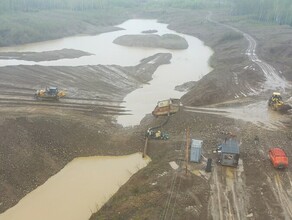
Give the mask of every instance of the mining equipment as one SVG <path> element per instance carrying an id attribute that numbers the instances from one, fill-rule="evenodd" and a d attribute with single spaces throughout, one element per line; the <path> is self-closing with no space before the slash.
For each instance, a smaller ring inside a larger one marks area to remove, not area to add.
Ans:
<path id="1" fill-rule="evenodd" d="M 46 89 L 40 89 L 35 92 L 35 98 L 38 100 L 58 100 L 66 95 L 64 91 L 60 91 L 59 92 L 58 87 L 52 86 L 49 87 L 44 88 Z"/>
<path id="2" fill-rule="evenodd" d="M 272 110 L 277 111 L 284 113 L 291 109 L 292 107 L 288 104 L 284 102 L 280 93 L 278 92 L 273 92 L 272 96 L 269 98 L 268 105 Z"/>
<path id="3" fill-rule="evenodd" d="M 152 113 L 155 117 L 169 115 L 173 114 L 179 111 L 181 105 L 182 105 L 179 99 L 178 99 L 171 98 L 166 100 L 160 101 L 157 104 L 157 105 Z"/>

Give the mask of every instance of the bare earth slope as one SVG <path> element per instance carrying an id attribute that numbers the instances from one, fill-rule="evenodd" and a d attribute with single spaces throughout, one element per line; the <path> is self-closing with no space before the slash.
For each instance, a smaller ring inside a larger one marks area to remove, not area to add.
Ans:
<path id="1" fill-rule="evenodd" d="M 112 115 L 126 114 L 125 110 L 119 106 L 123 97 L 131 91 L 139 87 L 143 81 L 149 81 L 156 68 L 161 65 L 168 63 L 171 58 L 171 54 L 158 54 L 143 60 L 139 65 L 132 67 L 106 66 L 59 67 L 29 66 L 1 67 L 0 101 L 1 121 L 0 127 L 1 131 L 0 166 L 0 189 L 1 193 L 0 210 L 4 210 L 13 205 L 23 196 L 42 183 L 49 177 L 61 169 L 64 165 L 77 156 L 94 155 L 118 155 L 126 153 L 120 145 L 120 151 L 115 150 L 113 143 L 108 141 L 111 133 L 116 127 L 112 122 Z M 67 97 L 59 102 L 38 102 L 32 98 L 35 90 L 46 85 L 56 85 L 68 92 Z M 104 152 L 110 145 L 111 150 Z M 140 151 L 137 148 L 134 152 Z"/>
<path id="2" fill-rule="evenodd" d="M 149 140 L 148 154 L 153 161 L 131 178 L 91 219 L 250 219 L 292 219 L 291 200 L 291 166 L 281 173 L 272 167 L 267 156 L 268 149 L 272 146 L 282 146 L 291 156 L 292 134 L 289 124 L 276 130 L 269 130 L 241 120 L 229 119 L 219 115 L 211 115 L 186 111 L 182 108 L 180 112 L 172 116 L 162 129 L 170 133 L 170 139 L 165 141 Z M 23 196 L 43 183 L 75 157 L 94 155 L 122 155 L 143 150 L 146 128 L 161 124 L 166 118 L 155 118 L 147 114 L 141 124 L 133 129 L 124 129 L 114 123 L 116 115 L 126 114 L 127 110 L 118 106 L 125 95 L 151 79 L 153 73 L 160 65 L 169 63 L 172 54 L 158 54 L 142 60 L 140 64 L 134 67 L 106 66 L 63 67 L 22 66 L 0 68 L 0 109 L 1 113 L 0 128 L 0 213 L 16 204 Z M 249 60 L 245 53 L 248 43 L 245 39 L 224 26 L 211 22 L 206 18 L 209 12 L 203 11 L 181 10 L 171 11 L 154 11 L 138 16 L 158 19 L 169 24 L 169 28 L 198 37 L 215 51 L 210 64 L 215 69 L 199 81 L 182 86 L 191 90 L 182 98 L 183 105 L 191 106 L 204 105 L 237 99 L 244 99 L 246 94 L 263 83 L 264 78 L 261 69 Z M 284 64 L 283 73 L 288 80 L 291 69 L 289 57 L 281 60 L 275 59 L 274 54 L 291 54 L 290 48 L 279 46 L 287 44 L 286 31 L 290 33 L 290 29 L 280 26 L 275 28 L 284 32 L 277 39 L 277 45 L 272 45 L 268 36 L 275 32 L 270 29 L 259 29 L 248 23 L 233 22 L 231 17 L 214 13 L 214 17 L 219 21 L 242 28 L 248 33 L 257 39 L 260 58 L 278 67 Z M 216 156 L 212 152 L 224 138 L 223 133 L 230 131 L 236 135 L 241 144 L 241 161 L 238 168 L 223 167 L 216 163 Z M 54 84 L 68 90 L 69 97 L 57 103 L 39 103 L 32 99 L 33 90 L 48 84 Z M 204 158 L 200 164 L 190 164 L 186 173 L 185 159 L 186 131 L 189 127 L 191 138 L 204 140 L 203 149 Z M 205 173 L 206 158 L 213 158 L 212 173 Z M 173 170 L 169 164 L 173 160 L 179 165 L 179 169 Z M 251 99 L 264 99 L 267 94 L 255 95 Z M 259 142 L 254 141 L 256 134 L 259 138 Z M 287 95 L 292 93 L 287 89 Z"/>
<path id="3" fill-rule="evenodd" d="M 121 36 L 116 39 L 112 42 L 121 45 L 127 46 L 142 47 L 147 47 L 162 48 L 179 50 L 186 49 L 188 48 L 188 44 L 186 40 L 183 38 L 177 35 L 171 34 L 165 34 L 161 36 L 152 34 L 153 35 L 127 35 Z"/>

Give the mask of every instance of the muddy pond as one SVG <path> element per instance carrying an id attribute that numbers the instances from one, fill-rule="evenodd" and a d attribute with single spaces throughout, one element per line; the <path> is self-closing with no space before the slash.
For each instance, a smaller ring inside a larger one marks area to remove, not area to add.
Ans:
<path id="1" fill-rule="evenodd" d="M 194 37 L 178 33 L 167 28 L 167 24 L 162 24 L 154 20 L 136 20 L 129 20 L 118 26 L 124 30 L 101 34 L 94 36 L 77 36 L 61 39 L 12 47 L 0 48 L 0 52 L 40 52 L 67 49 L 73 49 L 87 52 L 93 55 L 70 59 L 62 59 L 51 61 L 34 62 L 30 61 L 13 59 L 0 59 L 0 66 L 29 65 L 60 66 L 105 65 L 133 66 L 139 64 L 141 60 L 157 53 L 172 53 L 171 64 L 160 66 L 154 74 L 151 81 L 124 98 L 124 106 L 131 111 L 131 115 L 118 117 L 116 121 L 124 126 L 137 125 L 146 114 L 150 113 L 160 99 L 179 98 L 187 91 L 181 92 L 175 90 L 175 86 L 191 81 L 196 81 L 206 74 L 211 71 L 208 61 L 213 52 L 210 48 L 206 47 L 203 42 Z M 99 157 L 77 158 L 68 164 L 58 173 L 50 178 L 41 186 L 27 195 L 16 205 L 0 215 L 0 220 L 17 219 L 29 219 L 33 220 L 44 219 L 53 219 L 74 220 L 87 219 L 103 205 L 133 174 L 147 165 L 151 159 L 143 159 L 140 153 L 118 157 Z M 181 36 L 188 42 L 189 48 L 182 50 L 174 50 L 159 48 L 131 47 L 121 46 L 113 43 L 114 39 L 122 35 L 140 34 L 148 30 L 156 30 L 156 34 L 161 35 L 169 33 Z"/>
<path id="2" fill-rule="evenodd" d="M 178 33 L 167 28 L 167 24 L 158 23 L 156 20 L 143 20 L 135 19 L 127 21 L 117 26 L 124 30 L 121 30 L 102 34 L 94 36 L 77 36 L 55 40 L 12 47 L 0 48 L 0 52 L 40 52 L 67 49 L 73 49 L 83 51 L 92 54 L 91 56 L 84 56 L 79 58 L 69 59 L 62 59 L 51 61 L 34 62 L 30 61 L 12 59 L 0 60 L 0 66 L 15 65 L 30 65 L 63 66 L 102 65 L 109 65 L 113 64 L 123 66 L 133 66 L 139 64 L 141 60 L 158 53 L 172 53 L 172 58 L 169 64 L 160 66 L 153 75 L 153 79 L 149 82 L 126 96 L 123 105 L 129 110 L 131 115 L 121 116 L 117 117 L 117 122 L 125 126 L 131 126 L 139 124 L 141 119 L 147 114 L 151 113 L 158 101 L 171 98 L 179 98 L 188 91 L 176 91 L 175 87 L 190 81 L 197 81 L 212 70 L 208 62 L 213 52 L 209 47 L 205 46 L 203 42 L 196 38 L 188 35 Z M 117 38 L 124 35 L 140 35 L 149 30 L 156 30 L 156 35 L 173 34 L 178 35 L 186 40 L 188 44 L 188 49 L 174 50 L 161 48 L 139 47 L 132 47 L 122 46 L 112 43 Z"/>
<path id="3" fill-rule="evenodd" d="M 140 153 L 130 155 L 117 157 L 101 157 L 103 156 L 80 158 L 76 158 L 57 174 L 50 178 L 41 186 L 27 195 L 16 205 L 0 215 L 0 220 L 50 220 L 54 219 L 73 220 L 89 219 L 92 213 L 96 212 L 132 175 L 144 167 L 150 162 L 149 158 L 143 159 Z"/>

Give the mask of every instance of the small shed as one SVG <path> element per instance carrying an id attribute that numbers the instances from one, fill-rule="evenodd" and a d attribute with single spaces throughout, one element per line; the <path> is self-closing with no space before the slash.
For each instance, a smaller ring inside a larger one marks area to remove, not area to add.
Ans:
<path id="1" fill-rule="evenodd" d="M 201 158 L 202 144 L 203 141 L 201 140 L 192 139 L 191 142 L 190 156 L 190 160 L 191 162 L 195 162 L 199 163 Z"/>
<path id="2" fill-rule="evenodd" d="M 231 166 L 236 167 L 238 164 L 240 154 L 238 141 L 236 139 L 232 138 L 228 139 L 224 142 L 224 143 L 220 145 L 218 153 L 219 157 L 219 160 L 221 164 L 227 166 Z"/>

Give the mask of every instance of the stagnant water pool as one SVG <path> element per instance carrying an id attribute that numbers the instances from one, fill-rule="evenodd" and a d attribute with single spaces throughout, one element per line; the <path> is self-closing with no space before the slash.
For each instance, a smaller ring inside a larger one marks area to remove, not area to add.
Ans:
<path id="1" fill-rule="evenodd" d="M 0 52 L 26 52 L 40 52 L 58 50 L 66 48 L 79 50 L 91 53 L 93 55 L 72 59 L 62 59 L 53 61 L 37 62 L 13 59 L 7 60 L 0 60 L 0 66 L 17 65 L 73 66 L 88 65 L 112 65 L 131 66 L 139 64 L 140 60 L 158 53 L 172 53 L 171 64 L 161 65 L 153 75 L 153 80 L 134 91 L 124 98 L 125 107 L 131 111 L 132 115 L 118 117 L 116 121 L 124 126 L 130 126 L 138 124 L 145 115 L 151 112 L 159 100 L 171 98 L 180 98 L 185 92 L 176 91 L 175 86 L 191 81 L 196 81 L 211 71 L 208 61 L 212 54 L 212 50 L 205 46 L 203 42 L 194 37 L 178 33 L 167 28 L 167 24 L 159 23 L 155 20 L 145 20 L 133 19 L 119 25 L 123 30 L 91 36 L 77 36 L 55 40 L 11 47 L 0 48 Z M 118 157 L 98 157 L 76 158 L 55 175 L 49 179 L 41 186 L 27 195 L 16 205 L 0 215 L 1 220 L 21 219 L 40 220 L 52 219 L 73 220 L 88 219 L 92 213 L 97 211 L 134 173 L 148 164 L 150 159 L 142 159 L 141 153 Z M 127 34 L 138 34 L 151 29 L 155 29 L 159 35 L 170 33 L 179 35 L 185 38 L 189 45 L 188 49 L 182 50 L 172 50 L 157 48 L 127 47 L 113 44 L 113 40 L 120 36 Z"/>
<path id="2" fill-rule="evenodd" d="M 126 109 L 130 110 L 131 115 L 119 116 L 116 121 L 124 126 L 131 126 L 139 124 L 140 120 L 147 114 L 151 113 L 153 109 L 158 101 L 170 98 L 179 98 L 187 92 L 174 90 L 176 86 L 191 81 L 197 81 L 212 70 L 208 62 L 213 52 L 209 47 L 205 46 L 203 42 L 192 36 L 178 33 L 167 28 L 167 24 L 158 23 L 156 20 L 132 19 L 117 26 L 124 29 L 123 30 L 106 33 L 94 36 L 77 36 L 55 40 L 11 47 L 0 48 L 0 52 L 23 52 L 27 51 L 34 52 L 40 52 L 66 49 L 75 49 L 93 54 L 90 56 L 85 56 L 73 59 L 62 59 L 51 61 L 36 62 L 12 59 L 10 60 L 0 60 L 0 66 L 15 65 L 33 65 L 58 66 L 67 66 L 98 65 L 96 64 L 109 65 L 113 64 L 124 66 L 131 66 L 139 64 L 140 60 L 158 53 L 172 53 L 172 58 L 170 64 L 160 66 L 153 75 L 153 79 L 149 82 L 126 96 L 124 100 L 124 105 Z M 156 30 L 158 35 L 169 34 L 176 34 L 186 39 L 189 46 L 186 50 L 174 50 L 158 48 L 132 47 L 121 46 L 113 43 L 113 40 L 122 35 L 140 34 L 148 30 Z"/>

